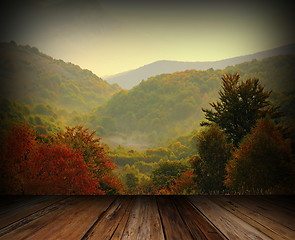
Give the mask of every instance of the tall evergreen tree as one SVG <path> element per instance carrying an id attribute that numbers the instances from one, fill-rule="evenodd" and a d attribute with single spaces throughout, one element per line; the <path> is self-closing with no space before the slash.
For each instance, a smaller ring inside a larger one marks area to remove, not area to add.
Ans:
<path id="1" fill-rule="evenodd" d="M 205 118 L 209 121 L 200 123 L 202 126 L 206 125 L 217 124 L 224 132 L 229 140 L 233 141 L 234 145 L 237 146 L 243 137 L 250 132 L 251 129 L 259 118 L 263 118 L 268 114 L 271 118 L 275 118 L 279 116 L 278 107 L 271 106 L 271 105 L 268 99 L 272 91 L 265 91 L 263 86 L 259 83 L 259 79 L 255 78 L 240 82 L 240 76 L 237 72 L 236 74 L 224 74 L 222 77 L 222 88 L 219 92 L 219 100 L 215 103 L 210 103 L 214 110 L 202 109 L 205 114 Z"/>

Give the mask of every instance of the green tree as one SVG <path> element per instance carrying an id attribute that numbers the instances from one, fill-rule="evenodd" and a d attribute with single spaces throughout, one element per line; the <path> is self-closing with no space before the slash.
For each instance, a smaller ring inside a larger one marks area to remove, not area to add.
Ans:
<path id="1" fill-rule="evenodd" d="M 152 183 L 156 192 L 162 189 L 166 189 L 170 190 L 172 189 L 169 189 L 170 184 L 174 182 L 175 179 L 180 178 L 181 175 L 188 170 L 187 166 L 179 162 L 166 161 L 168 162 L 163 162 L 159 164 L 159 167 L 152 171 L 151 177 Z"/>
<path id="2" fill-rule="evenodd" d="M 128 188 L 128 193 L 135 193 L 135 191 L 139 183 L 139 180 L 137 176 L 133 173 L 127 173 L 125 176 L 126 184 Z"/>
<path id="3" fill-rule="evenodd" d="M 224 183 L 226 173 L 225 168 L 227 162 L 231 157 L 232 145 L 227 143 L 226 138 L 218 126 L 210 126 L 209 128 L 200 133 L 200 134 L 197 138 L 197 148 L 199 155 L 197 155 L 192 159 L 193 171 L 195 178 L 194 178 L 196 185 L 198 185 L 201 191 L 207 193 L 214 191 L 222 191 L 224 188 L 223 181 Z"/>
<path id="4" fill-rule="evenodd" d="M 277 110 L 277 107 L 271 106 L 271 105 L 268 99 L 272 91 L 264 91 L 264 87 L 260 85 L 259 80 L 255 78 L 247 80 L 243 82 L 239 82 L 240 76 L 237 72 L 236 74 L 224 74 L 222 77 L 222 90 L 219 91 L 219 100 L 215 103 L 210 103 L 214 110 L 202 109 L 205 114 L 205 118 L 210 122 L 202 122 L 201 125 L 218 124 L 227 136 L 229 140 L 233 141 L 234 145 L 237 146 L 243 137 L 250 132 L 251 129 L 255 124 L 257 120 L 268 115 L 273 118 L 280 116 Z"/>
<path id="5" fill-rule="evenodd" d="M 226 168 L 227 174 L 225 184 L 234 191 L 256 193 L 262 191 L 271 191 L 282 190 L 290 193 L 293 186 L 293 195 L 294 193 L 294 158 L 292 158 L 292 151 L 289 139 L 284 139 L 280 131 L 273 121 L 269 119 L 260 119 L 252 130 L 250 134 L 246 136 L 242 142 L 240 147 L 234 154 L 233 159 L 229 161 Z"/>

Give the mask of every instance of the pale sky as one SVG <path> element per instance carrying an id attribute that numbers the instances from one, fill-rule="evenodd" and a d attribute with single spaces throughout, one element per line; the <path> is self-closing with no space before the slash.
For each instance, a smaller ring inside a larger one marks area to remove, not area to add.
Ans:
<path id="1" fill-rule="evenodd" d="M 36 5 L 37 0 L 31 0 L 27 3 L 18 5 L 18 8 L 9 8 L 12 13 L 8 14 L 6 10 L 5 22 L 6 26 L 1 25 L 3 32 L 1 39 L 8 41 L 13 40 L 20 44 L 27 44 L 38 47 L 41 51 L 55 58 L 74 63 L 90 70 L 101 77 L 137 68 L 159 60 L 196 61 L 214 61 L 253 53 L 294 43 L 294 30 L 292 24 L 294 20 L 291 2 L 275 1 L 198 1 L 151 1 L 81 0 L 42 0 Z M 56 7 L 56 3 L 64 4 Z"/>

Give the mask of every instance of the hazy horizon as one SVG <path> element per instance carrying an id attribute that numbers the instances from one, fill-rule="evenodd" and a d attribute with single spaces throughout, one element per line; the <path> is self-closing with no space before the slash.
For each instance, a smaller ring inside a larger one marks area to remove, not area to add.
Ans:
<path id="1" fill-rule="evenodd" d="M 28 44 L 55 58 L 74 63 L 93 72 L 98 76 L 103 77 L 134 69 L 153 62 L 163 60 L 196 62 L 197 61 L 214 61 L 256 53 L 294 43 L 294 30 L 292 26 L 293 18 L 290 5 L 268 1 L 227 1 L 223 2 L 213 1 L 203 2 L 177 1 L 164 2 L 150 1 L 134 2 L 130 0 L 122 2 L 114 0 L 86 0 L 45 0 L 41 1 L 31 0 L 25 3 L 16 1 L 6 4 L 2 10 L 1 41 L 8 41 L 13 40 L 22 45 Z"/>

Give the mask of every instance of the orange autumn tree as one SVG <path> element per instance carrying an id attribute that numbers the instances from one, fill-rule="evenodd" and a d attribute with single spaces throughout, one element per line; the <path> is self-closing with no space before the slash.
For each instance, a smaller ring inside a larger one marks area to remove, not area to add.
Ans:
<path id="1" fill-rule="evenodd" d="M 95 176 L 98 180 L 100 188 L 103 191 L 107 194 L 118 194 L 123 192 L 123 188 L 121 183 L 117 177 L 111 172 L 115 168 L 115 164 L 107 156 L 108 153 L 106 149 L 104 144 L 101 143 L 100 138 L 95 137 L 95 131 L 89 132 L 87 128 L 83 128 L 82 126 L 76 126 L 74 127 L 66 127 L 66 130 L 58 133 L 53 141 L 59 144 L 64 144 L 70 148 L 74 149 L 81 153 L 83 158 L 90 170 Z"/>
<path id="2" fill-rule="evenodd" d="M 227 163 L 226 168 L 227 174 L 225 182 L 226 186 L 235 191 L 245 193 L 255 193 L 268 192 L 275 193 L 276 191 L 294 194 L 295 181 L 294 180 L 294 158 L 292 155 L 292 151 L 290 139 L 285 139 L 276 124 L 271 119 L 260 119 L 250 133 L 243 140 L 239 148 L 235 152 L 232 159 Z"/>
<path id="3" fill-rule="evenodd" d="M 69 195 L 76 194 L 90 195 L 97 194 L 101 195 L 105 193 L 99 189 L 98 179 L 92 173 L 79 152 L 64 145 L 54 145 L 50 146 L 45 144 L 40 144 L 35 150 L 31 152 L 30 156 L 23 166 L 27 169 L 26 183 L 24 186 L 24 191 L 29 194 L 58 194 Z"/>
<path id="4" fill-rule="evenodd" d="M 1 193 L 10 194 L 105 194 L 99 189 L 98 181 L 89 168 L 80 153 L 76 150 L 64 145 L 41 143 L 37 141 L 35 132 L 28 125 L 21 125 L 12 128 L 4 139 L 1 153 L 1 173 L 2 179 L 1 184 Z"/>
<path id="5" fill-rule="evenodd" d="M 107 152 L 104 145 L 100 143 L 100 139 L 94 137 L 95 132 L 88 133 L 88 130 L 80 126 L 65 129 L 67 130 L 59 133 L 55 136 L 42 136 L 38 135 L 27 125 L 20 125 L 14 127 L 9 130 L 6 136 L 2 138 L 0 167 L 1 175 L 1 187 L 0 192 L 6 194 L 109 194 L 117 194 L 123 192 L 122 185 L 116 176 L 111 172 L 115 165 L 107 156 Z"/>
<path id="6" fill-rule="evenodd" d="M 170 184 L 170 194 L 177 195 L 182 195 L 195 194 L 197 191 L 197 186 L 194 181 L 194 177 L 195 177 L 192 171 L 189 170 L 181 174 L 180 178 L 176 178 L 172 184 Z"/>

